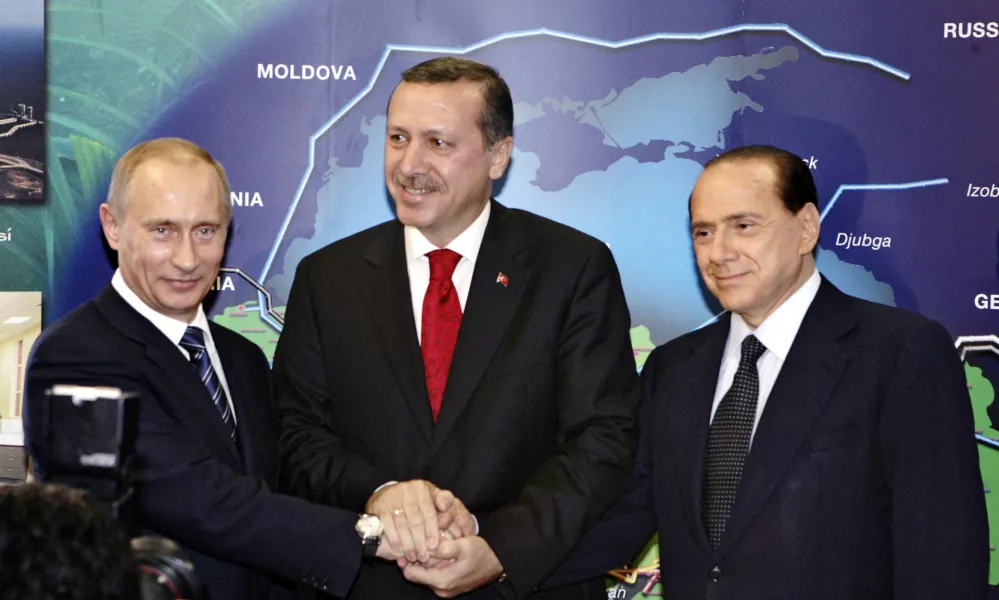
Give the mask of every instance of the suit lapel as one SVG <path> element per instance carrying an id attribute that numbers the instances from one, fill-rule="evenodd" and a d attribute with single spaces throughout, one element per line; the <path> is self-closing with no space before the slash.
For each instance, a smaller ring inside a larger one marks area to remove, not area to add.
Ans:
<path id="1" fill-rule="evenodd" d="M 420 432 L 429 444 L 434 434 L 434 425 L 427 392 L 422 357 L 414 319 L 402 226 L 396 221 L 386 225 L 379 232 L 365 256 L 372 268 L 369 275 L 360 283 L 380 344 L 392 371 L 395 376 L 406 404 Z"/>
<path id="2" fill-rule="evenodd" d="M 433 439 L 434 448 L 439 447 L 470 400 L 504 336 L 531 277 L 531 270 L 527 265 L 528 256 L 526 235 L 516 214 L 493 201 L 489 220 L 476 262 L 470 289 Z M 505 283 L 496 281 L 501 273 L 506 276 Z"/>
<path id="3" fill-rule="evenodd" d="M 264 462 L 256 452 L 261 447 L 255 442 L 260 433 L 255 429 L 257 425 L 266 422 L 255 413 L 256 404 L 248 401 L 252 394 L 270 394 L 270 390 L 252 390 L 248 379 L 242 375 L 246 368 L 246 364 L 241 362 L 237 356 L 238 350 L 227 343 L 227 337 L 216 333 L 222 327 L 210 322 L 209 326 L 212 331 L 212 337 L 222 364 L 222 369 L 226 376 L 226 380 L 237 421 L 237 439 L 245 473 L 250 476 L 265 477 L 262 466 Z"/>
<path id="4" fill-rule="evenodd" d="M 686 520 L 693 536 L 706 552 L 710 552 L 710 546 L 701 520 L 701 499 L 703 470 L 712 403 L 729 327 L 729 318 L 727 314 L 717 323 L 712 325 L 706 330 L 707 340 L 692 349 L 693 353 L 688 360 L 679 365 L 672 371 L 675 375 L 666 390 L 664 400 L 670 407 L 666 417 L 668 421 L 668 439 L 672 440 L 671 461 L 675 467 L 680 495 L 685 501 Z"/>
<path id="5" fill-rule="evenodd" d="M 738 538 L 762 507 L 785 473 L 799 447 L 822 412 L 848 364 L 848 356 L 838 347 L 837 340 L 853 328 L 857 322 L 845 302 L 846 297 L 824 278 L 821 286 L 802 323 L 767 401 L 747 459 L 731 516 L 719 551 L 737 542 Z"/>
<path id="6" fill-rule="evenodd" d="M 215 456 L 228 456 L 237 467 L 242 465 L 238 452 L 207 390 L 177 347 L 150 322 L 133 309 L 109 285 L 96 299 L 97 307 L 111 324 L 123 334 L 145 346 L 145 356 L 147 360 L 144 371 L 150 379 L 151 387 L 162 391 L 158 399 L 166 410 L 189 430 L 204 433 L 199 439 L 213 449 Z M 140 398 L 140 402 L 156 401 L 150 398 Z"/>

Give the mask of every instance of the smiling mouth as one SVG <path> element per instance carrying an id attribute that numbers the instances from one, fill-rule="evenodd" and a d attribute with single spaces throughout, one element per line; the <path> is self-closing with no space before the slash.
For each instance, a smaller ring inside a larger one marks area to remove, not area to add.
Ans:
<path id="1" fill-rule="evenodd" d="M 200 279 L 168 279 L 166 280 L 171 287 L 183 289 L 189 289 L 196 286 Z"/>
<path id="2" fill-rule="evenodd" d="M 409 194 L 417 196 L 422 195 L 429 193 L 434 190 L 426 188 L 416 188 L 404 187 L 404 190 Z"/>
<path id="3" fill-rule="evenodd" d="M 713 278 L 715 281 L 722 284 L 732 282 L 740 278 L 745 274 L 736 274 L 732 275 L 714 275 Z"/>

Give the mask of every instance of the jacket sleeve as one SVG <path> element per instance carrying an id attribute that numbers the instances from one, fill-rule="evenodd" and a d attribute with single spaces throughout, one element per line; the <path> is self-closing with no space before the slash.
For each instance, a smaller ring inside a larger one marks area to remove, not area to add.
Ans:
<path id="1" fill-rule="evenodd" d="M 642 372 L 642 398 L 638 413 L 639 441 L 634 473 L 626 492 L 586 533 L 567 559 L 542 583 L 541 588 L 555 587 L 593 578 L 629 563 L 648 542 L 655 532 L 656 524 L 653 508 L 652 481 L 652 459 L 655 436 L 655 382 L 659 369 L 657 365 L 660 353 L 657 349 L 649 357 Z"/>
<path id="2" fill-rule="evenodd" d="M 902 343 L 880 416 L 878 436 L 891 498 L 894 591 L 896 597 L 913 599 L 950 598 L 985 599 L 988 593 L 989 546 L 987 517 L 970 400 L 963 370 L 947 331 L 936 322 L 924 321 L 911 329 Z"/>

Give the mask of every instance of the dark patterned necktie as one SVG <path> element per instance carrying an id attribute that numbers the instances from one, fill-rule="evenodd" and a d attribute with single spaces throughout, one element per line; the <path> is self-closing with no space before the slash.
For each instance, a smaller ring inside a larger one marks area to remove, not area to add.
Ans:
<path id="1" fill-rule="evenodd" d="M 462 318 L 462 313 L 457 291 L 452 283 L 452 275 L 462 256 L 452 250 L 442 249 L 427 253 L 430 263 L 430 279 L 423 303 L 421 333 L 421 349 L 424 362 L 426 383 L 433 417 L 436 423 L 439 414 Z"/>
<path id="2" fill-rule="evenodd" d="M 744 464 L 749 448 L 759 394 L 759 376 L 756 362 L 767 349 L 751 334 L 742 342 L 740 362 L 731 387 L 722 398 L 710 427 L 704 469 L 701 506 L 703 523 L 712 546 L 715 550 L 719 545 L 734 503 Z"/>
<path id="3" fill-rule="evenodd" d="M 200 379 L 207 389 L 232 439 L 235 440 L 236 434 L 236 425 L 234 417 L 231 412 L 227 398 L 217 374 L 214 369 L 206 349 L 203 332 L 200 328 L 189 326 L 185 332 L 179 345 L 186 350 L 189 354 L 191 364 L 195 369 Z"/>

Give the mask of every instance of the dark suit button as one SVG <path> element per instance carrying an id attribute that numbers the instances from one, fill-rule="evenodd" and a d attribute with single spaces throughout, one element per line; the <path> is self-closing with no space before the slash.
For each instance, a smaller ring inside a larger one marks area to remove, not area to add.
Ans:
<path id="1" fill-rule="evenodd" d="M 717 583 L 720 579 L 722 574 L 720 569 L 717 565 L 711 569 L 709 574 L 711 581 Z"/>

